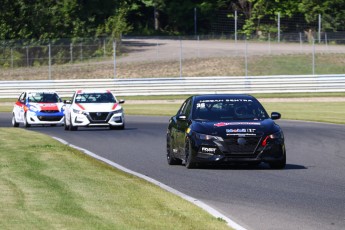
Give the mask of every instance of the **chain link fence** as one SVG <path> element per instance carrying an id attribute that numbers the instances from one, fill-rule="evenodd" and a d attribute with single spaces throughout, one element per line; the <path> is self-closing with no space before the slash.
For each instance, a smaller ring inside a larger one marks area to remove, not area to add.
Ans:
<path id="1" fill-rule="evenodd" d="M 119 42 L 106 38 L 72 40 L 64 39 L 52 41 L 30 43 L 26 41 L 1 41 L 0 46 L 0 80 L 53 80 L 58 79 L 127 78 L 186 77 L 219 76 L 250 76 L 273 75 L 301 75 L 324 74 L 345 74 L 345 32 L 323 33 L 320 41 L 309 34 L 301 33 L 281 34 L 279 41 L 276 36 L 268 34 L 259 38 L 256 36 L 248 37 L 231 34 L 177 37 L 130 37 L 124 36 Z"/>

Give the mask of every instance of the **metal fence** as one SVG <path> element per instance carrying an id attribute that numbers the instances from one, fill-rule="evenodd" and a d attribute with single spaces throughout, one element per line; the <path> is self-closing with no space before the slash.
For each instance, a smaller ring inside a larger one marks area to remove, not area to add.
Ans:
<path id="1" fill-rule="evenodd" d="M 56 41 L 51 43 L 24 45 L 12 43 L 3 43 L 0 47 L 0 80 L 47 80 L 70 79 L 91 79 L 109 78 L 113 79 L 136 78 L 174 77 L 239 76 L 327 74 L 340 74 L 345 73 L 345 38 L 344 33 L 335 33 L 323 34 L 323 39 L 319 42 L 307 34 L 296 33 L 292 34 L 282 34 L 280 40 L 271 38 L 269 33 L 266 37 L 250 40 L 245 37 L 237 37 L 236 41 L 232 36 L 218 35 L 182 37 L 123 37 L 120 42 L 109 39 L 68 40 Z"/>
<path id="2" fill-rule="evenodd" d="M 266 76 L 228 77 L 211 77 L 175 78 L 120 79 L 115 80 L 111 79 L 70 80 L 8 81 L 0 81 L 0 98 L 17 98 L 22 91 L 26 91 L 40 89 L 57 91 L 62 97 L 70 97 L 75 90 L 80 89 L 108 89 L 120 96 L 147 95 L 178 95 L 230 93 L 281 93 L 304 92 L 345 92 L 345 75 L 317 75 L 313 76 L 307 75 L 297 75 L 295 76 Z"/>

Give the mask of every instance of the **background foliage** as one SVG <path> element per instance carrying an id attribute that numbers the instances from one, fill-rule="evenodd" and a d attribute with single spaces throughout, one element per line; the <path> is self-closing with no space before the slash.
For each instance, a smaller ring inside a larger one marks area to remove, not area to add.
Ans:
<path id="1" fill-rule="evenodd" d="M 220 11 L 232 12 L 236 11 L 243 22 L 240 32 L 247 34 L 273 32 L 278 12 L 282 18 L 289 18 L 290 23 L 282 25 L 286 32 L 316 30 L 319 13 L 323 18 L 323 31 L 345 31 L 345 2 L 341 0 L 304 0 L 300 1 L 288 0 L 191 0 L 177 0 L 173 1 L 163 0 L 58 0 L 51 1 L 40 0 L 2 0 L 0 6 L 0 40 L 22 39 L 47 40 L 58 38 L 97 37 L 103 36 L 116 38 L 122 34 L 141 35 L 155 35 L 159 34 L 172 35 L 190 35 L 195 33 L 195 16 L 197 16 L 197 34 L 209 34 L 216 20 L 220 20 L 217 16 Z M 225 17 L 233 17 L 232 13 Z"/>

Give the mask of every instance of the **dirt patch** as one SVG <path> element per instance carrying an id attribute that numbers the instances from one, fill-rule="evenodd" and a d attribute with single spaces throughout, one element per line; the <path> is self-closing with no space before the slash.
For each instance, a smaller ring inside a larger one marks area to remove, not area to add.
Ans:
<path id="1" fill-rule="evenodd" d="M 135 39 L 124 39 L 122 42 L 122 55 L 116 57 L 116 68 L 114 68 L 114 61 L 112 56 L 102 57 L 104 58 L 86 57 L 84 62 L 59 65 L 52 65 L 50 69 L 46 66 L 25 67 L 17 68 L 1 68 L 0 75 L 0 80 L 11 80 L 86 79 L 119 78 L 168 77 L 179 77 L 181 73 L 183 77 L 220 76 L 245 76 L 245 56 L 252 58 L 261 58 L 265 56 L 274 57 L 278 55 L 292 55 L 300 54 L 309 55 L 311 61 L 313 49 L 311 44 L 262 42 L 252 41 L 247 42 L 230 40 L 193 40 Z M 314 51 L 318 54 L 329 54 L 335 57 L 333 64 L 342 65 L 344 60 L 345 46 L 333 45 L 316 45 Z M 319 63 L 324 63 L 329 65 L 329 56 L 321 58 Z M 251 70 L 248 74 L 259 75 L 255 71 Z M 266 70 L 270 69 L 269 64 L 262 67 Z M 47 59 L 47 57 L 38 57 L 42 59 Z M 57 59 L 55 63 L 60 63 Z"/>

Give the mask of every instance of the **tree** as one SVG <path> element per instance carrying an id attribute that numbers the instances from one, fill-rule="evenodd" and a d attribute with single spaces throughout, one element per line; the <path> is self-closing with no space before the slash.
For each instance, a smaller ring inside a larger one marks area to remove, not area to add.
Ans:
<path id="1" fill-rule="evenodd" d="M 302 0 L 299 6 L 299 11 L 305 16 L 305 20 L 309 23 L 317 24 L 319 14 L 322 16 L 323 30 L 328 31 L 345 31 L 345 2 L 342 0 L 327 0 L 323 1 L 319 0 Z"/>

